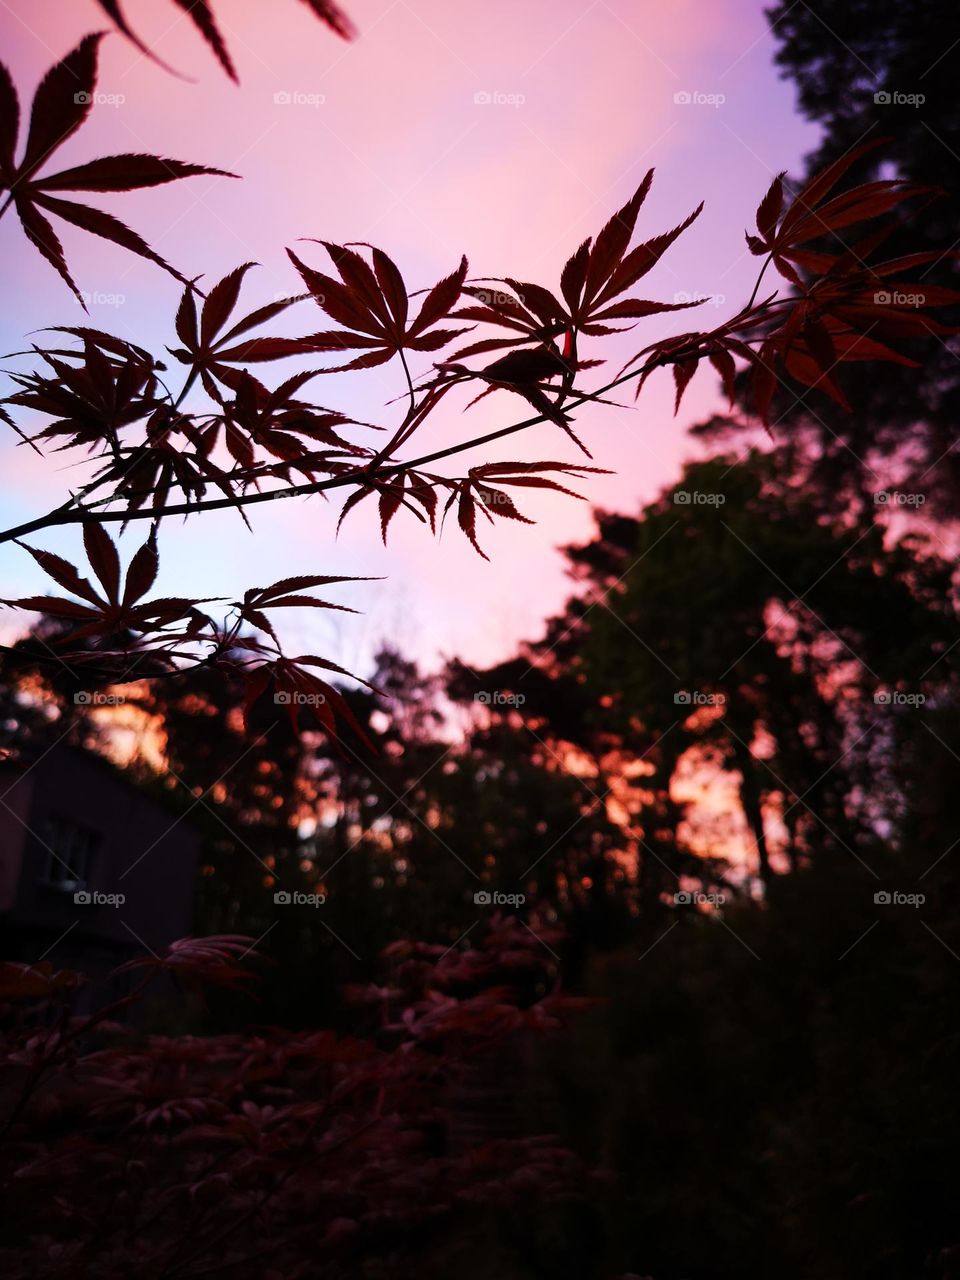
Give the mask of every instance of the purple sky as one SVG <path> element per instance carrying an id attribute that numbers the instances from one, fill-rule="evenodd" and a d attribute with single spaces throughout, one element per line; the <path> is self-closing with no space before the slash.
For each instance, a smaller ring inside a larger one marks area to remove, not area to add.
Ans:
<path id="1" fill-rule="evenodd" d="M 668 6 L 625 0 L 490 0 L 479 6 L 443 0 L 351 0 L 360 38 L 349 46 L 327 32 L 295 1 L 217 3 L 243 84 L 232 86 L 170 0 L 127 0 L 128 17 L 162 56 L 196 81 L 175 80 L 115 35 L 103 43 L 99 92 L 107 96 L 57 158 L 57 167 L 116 152 L 143 150 L 232 169 L 245 180 L 199 178 L 144 193 L 89 199 L 126 220 L 184 272 L 212 282 L 244 260 L 259 261 L 242 294 L 251 307 L 298 287 L 284 251 L 300 237 L 376 242 L 394 257 L 412 288 L 427 287 L 468 254 L 472 274 L 521 277 L 555 287 L 564 258 L 622 204 L 652 164 L 658 171 L 638 228 L 644 236 L 668 229 L 706 198 L 706 211 L 644 282 L 646 296 L 672 301 L 676 293 L 723 295 L 720 316 L 745 301 L 756 273 L 742 237 L 774 172 L 796 166 L 816 134 L 795 116 L 793 86 L 778 79 L 760 0 L 675 0 Z M 506 523 L 482 533 L 486 564 L 450 526 L 439 543 L 401 511 L 383 549 L 372 505 L 351 515 L 335 541 L 337 506 L 316 501 L 260 508 L 252 538 L 233 514 L 167 527 L 161 545 L 163 594 L 230 594 L 295 572 L 388 575 L 388 581 L 346 587 L 335 597 L 367 615 L 333 623 L 303 615 L 286 619 L 291 652 L 318 651 L 363 670 L 377 641 L 388 636 L 430 663 L 440 651 L 479 663 L 503 656 L 561 603 L 568 589 L 557 545 L 590 536 L 590 505 L 557 495 L 523 500 L 535 527 Z M 665 374 L 650 380 L 637 408 L 580 410 L 576 425 L 598 464 L 616 472 L 579 486 L 594 505 L 633 511 L 674 476 L 693 448 L 683 432 L 720 402 L 715 379 L 701 371 L 688 393 L 679 420 L 672 417 L 672 383 Z M 68 227 L 61 235 L 79 287 L 92 295 L 91 323 L 157 349 L 175 342 L 172 325 L 181 287 L 158 269 Z M 0 11 L 3 53 L 26 103 L 42 73 L 84 34 L 105 25 L 93 0 L 47 0 L 38 5 L 14 2 Z M 44 325 L 81 323 L 82 311 L 9 216 L 0 221 L 0 251 L 8 281 L 0 350 L 19 350 L 27 333 Z M 5 525 L 49 509 L 80 476 L 62 455 L 41 462 L 8 436 L 4 441 Z M 403 388 L 393 363 L 385 368 L 313 382 L 322 402 L 389 426 L 398 411 L 384 403 Z M 439 447 L 524 417 L 521 401 L 504 394 L 487 398 L 464 418 L 452 411 L 437 416 L 416 446 Z M 483 454 L 486 460 L 576 457 L 571 443 L 545 425 Z M 649 319 L 602 349 L 614 369 L 646 342 L 690 324 L 682 315 Z M 2 547 L 3 592 L 10 596 L 44 587 L 42 576 L 19 548 Z M 311 303 L 271 332 L 309 332 L 327 325 Z M 77 529 L 34 540 L 82 563 Z M 121 539 L 128 557 L 146 530 L 140 525 Z M 683 92 L 712 98 L 715 104 L 675 101 Z M 320 246 L 304 245 L 301 256 L 320 265 Z M 263 366 L 270 380 L 293 366 Z M 475 102 L 483 92 L 506 101 Z"/>

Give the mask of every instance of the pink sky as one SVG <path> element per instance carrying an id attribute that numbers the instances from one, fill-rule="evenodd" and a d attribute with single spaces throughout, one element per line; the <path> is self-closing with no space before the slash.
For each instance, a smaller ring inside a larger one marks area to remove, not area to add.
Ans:
<path id="1" fill-rule="evenodd" d="M 742 236 L 774 171 L 795 167 L 816 137 L 794 114 L 793 86 L 777 79 L 760 0 L 675 0 L 668 6 L 629 0 L 488 0 L 480 6 L 441 0 L 353 0 L 347 6 L 361 33 L 350 46 L 325 31 L 296 0 L 218 0 L 217 8 L 243 83 L 232 85 L 170 0 L 126 0 L 130 21 L 165 58 L 196 81 L 176 80 L 115 35 L 102 46 L 99 92 L 111 96 L 61 151 L 57 165 L 138 149 L 233 170 L 244 180 L 201 178 L 103 201 L 189 276 L 203 271 L 208 283 L 250 258 L 264 265 L 249 277 L 244 296 L 252 307 L 298 287 L 284 251 L 300 237 L 377 242 L 396 260 L 412 289 L 430 285 L 467 253 L 473 275 L 513 275 L 555 287 L 564 258 L 623 203 L 651 164 L 658 173 L 639 222 L 641 235 L 666 230 L 706 198 L 705 212 L 645 281 L 647 296 L 671 300 L 677 292 L 722 294 L 732 310 L 749 294 L 755 270 Z M 316 501 L 260 508 L 252 538 L 233 515 L 165 527 L 160 592 L 226 595 L 295 572 L 388 575 L 388 581 L 345 587 L 337 598 L 368 615 L 330 625 L 293 617 L 286 627 L 293 651 L 319 650 L 363 669 L 377 640 L 388 635 L 426 660 L 457 652 L 474 664 L 498 658 L 562 603 L 568 589 L 557 545 L 590 536 L 590 506 L 558 495 L 523 502 L 536 526 L 503 525 L 483 533 L 488 565 L 449 527 L 439 544 L 401 512 L 383 549 L 372 510 L 358 509 L 335 542 L 336 508 Z M 676 476 L 681 460 L 695 451 L 683 432 L 719 402 L 714 380 L 701 372 L 675 421 L 669 379 L 651 380 L 637 409 L 580 411 L 577 426 L 599 465 L 616 471 L 580 487 L 594 505 L 631 511 Z M 90 322 L 157 349 L 175 342 L 172 325 L 180 287 L 158 269 L 67 227 L 61 235 L 80 288 L 94 295 Z M 105 25 L 93 0 L 13 1 L 0 12 L 4 54 L 26 103 L 44 70 L 88 32 Z M 0 247 L 9 290 L 0 343 L 9 352 L 44 324 L 80 323 L 82 313 L 9 216 L 0 221 Z M 4 440 L 5 524 L 27 518 L 61 501 L 71 477 L 62 455 L 43 463 Z M 314 382 L 322 402 L 390 425 L 397 410 L 383 406 L 402 386 L 393 367 Z M 439 414 L 417 446 L 438 447 L 523 417 L 521 402 L 503 395 L 486 399 L 464 419 Z M 572 444 L 547 425 L 485 454 L 485 459 L 575 458 Z M 613 367 L 646 342 L 687 325 L 669 317 L 647 321 L 603 349 Z M 1 547 L 4 595 L 36 590 L 43 581 L 21 550 Z M 80 560 L 78 531 L 38 536 L 36 543 Z M 304 303 L 286 333 L 326 327 L 317 309 Z M 681 91 L 724 97 L 720 106 L 677 103 Z M 515 105 L 474 102 L 483 91 L 511 98 Z M 130 555 L 144 530 L 136 527 L 122 538 Z M 323 261 L 319 246 L 300 246 L 307 261 Z"/>

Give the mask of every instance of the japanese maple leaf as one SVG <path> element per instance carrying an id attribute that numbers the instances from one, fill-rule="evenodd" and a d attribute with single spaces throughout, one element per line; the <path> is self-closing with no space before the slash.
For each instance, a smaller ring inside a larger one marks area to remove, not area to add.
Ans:
<path id="1" fill-rule="evenodd" d="M 460 296 L 468 264 L 465 256 L 456 270 L 428 291 L 415 319 L 408 324 L 409 297 L 399 269 L 383 251 L 372 247 L 372 268 L 353 248 L 322 242 L 342 278 L 338 281 L 306 265 L 289 249 L 288 253 L 319 307 L 346 329 L 318 332 L 301 340 L 314 351 L 360 350 L 366 352 L 346 364 L 326 371 L 331 372 L 369 367 L 385 363 L 402 350 L 433 352 L 468 330 L 432 327 L 449 315 Z"/>
<path id="2" fill-rule="evenodd" d="M 158 557 L 154 535 L 134 554 L 121 584 L 121 566 L 116 546 L 101 526 L 92 523 L 84 526 L 83 535 L 87 557 L 99 585 L 100 592 L 69 562 L 55 554 L 19 543 L 51 578 L 79 599 L 74 600 L 56 596 L 35 596 L 2 601 L 9 606 L 37 611 L 78 624 L 64 639 L 109 635 L 128 630 L 148 632 L 188 615 L 198 601 L 182 598 L 162 598 L 147 602 L 142 599 L 154 582 L 158 568 Z"/>
<path id="3" fill-rule="evenodd" d="M 156 263 L 186 285 L 186 279 L 139 236 L 111 214 L 59 196 L 63 191 L 118 192 L 151 187 L 186 177 L 206 174 L 235 177 L 226 171 L 146 154 L 117 154 L 44 176 L 39 172 L 53 153 L 83 125 L 95 102 L 100 34 L 88 35 L 73 51 L 48 71 L 34 95 L 24 151 L 18 165 L 16 155 L 20 110 L 16 90 L 7 68 L 0 63 L 0 191 L 9 192 L 0 213 L 13 204 L 28 239 L 61 276 L 86 310 L 84 300 L 71 275 L 59 239 L 45 214 L 53 215 Z"/>
<path id="4" fill-rule="evenodd" d="M 508 352 L 480 370 L 471 370 L 456 362 L 446 362 L 437 365 L 442 374 L 480 379 L 488 384 L 487 389 L 474 398 L 471 404 L 498 389 L 507 389 L 521 396 L 543 417 L 559 425 L 587 456 L 593 456 L 569 426 L 570 419 L 560 406 L 549 399 L 544 389 L 549 379 L 559 374 L 571 377 L 577 366 L 564 358 L 553 347 L 543 346 L 536 349 L 515 349 Z"/>
<path id="5" fill-rule="evenodd" d="M 492 525 L 494 516 L 530 524 L 534 522 L 522 514 L 502 485 L 556 490 L 576 498 L 583 496 L 544 474 L 550 472 L 582 479 L 587 473 L 610 474 L 604 469 L 578 464 L 544 461 L 527 463 L 521 462 L 493 463 L 471 468 L 467 477 L 450 485 L 451 491 L 444 509 L 444 518 L 456 502 L 458 525 L 476 551 L 485 559 L 489 559 L 478 543 L 476 532 L 476 518 L 478 509 Z"/>
<path id="6" fill-rule="evenodd" d="M 375 749 L 340 691 L 307 668 L 321 668 L 355 679 L 361 679 L 326 658 L 310 655 L 287 657 L 280 655 L 268 662 L 242 671 L 241 675 L 245 685 L 245 715 L 249 718 L 250 710 L 257 701 L 272 692 L 274 704 L 285 709 L 295 733 L 315 722 L 328 736 L 334 744 L 339 744 L 338 719 L 347 724 L 365 748 L 374 753 Z M 294 603 L 293 597 L 279 603 Z M 376 689 L 366 681 L 360 680 L 371 689 Z"/>
<path id="7" fill-rule="evenodd" d="M 851 150 L 812 177 L 787 206 L 785 211 L 784 172 L 776 176 L 756 212 L 757 237 L 747 231 L 746 239 L 750 252 L 758 256 L 769 256 L 782 276 L 799 287 L 804 286 L 797 267 L 819 273 L 824 269 L 825 257 L 800 247 L 810 242 L 887 213 L 906 200 L 922 195 L 935 194 L 934 189 L 900 179 L 880 180 L 857 186 L 827 200 L 829 194 L 844 175 L 860 158 L 882 144 L 886 139 L 874 139 Z"/>
<path id="8" fill-rule="evenodd" d="M 451 358 L 456 360 L 505 348 L 522 348 L 534 342 L 537 348 L 549 348 L 563 334 L 563 357 L 570 361 L 569 374 L 587 366 L 577 359 L 577 335 L 600 337 L 624 331 L 608 322 L 629 321 L 628 327 L 647 317 L 700 305 L 701 300 L 665 302 L 635 297 L 621 297 L 656 266 L 662 256 L 702 212 L 702 203 L 679 225 L 631 248 L 638 215 L 651 186 L 654 172 L 650 169 L 629 201 L 607 221 L 595 238 L 586 239 L 564 265 L 560 280 L 560 296 L 537 284 L 509 277 L 491 277 L 480 288 L 473 284 L 462 289 L 471 301 L 453 313 L 454 318 L 468 319 L 508 330 L 510 337 L 484 337 L 458 350 Z M 508 358 L 503 385 L 529 382 L 522 358 L 516 367 L 524 373 L 518 380 Z M 557 418 L 540 403 L 535 406 L 549 417 Z M 478 374 L 487 378 L 493 365 Z"/>
<path id="9" fill-rule="evenodd" d="M 293 296 L 275 301 L 252 311 L 223 332 L 224 327 L 234 312 L 246 272 L 256 263 L 248 262 L 236 268 L 211 288 L 198 315 L 192 284 L 185 289 L 176 317 L 176 333 L 185 346 L 169 351 L 177 360 L 190 367 L 188 386 L 199 376 L 206 392 L 214 399 L 223 402 L 213 378 L 236 391 L 243 375 L 232 364 L 262 362 L 308 353 L 316 349 L 307 340 L 279 337 L 243 337 L 252 329 L 271 320 L 290 306 L 305 299 L 308 295 Z"/>

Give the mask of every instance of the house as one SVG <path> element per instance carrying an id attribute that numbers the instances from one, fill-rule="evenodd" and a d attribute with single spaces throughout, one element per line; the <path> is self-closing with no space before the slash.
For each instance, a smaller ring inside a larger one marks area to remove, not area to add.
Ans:
<path id="1" fill-rule="evenodd" d="M 170 811 L 101 756 L 83 749 L 60 744 L 0 760 L 0 958 L 31 964 L 45 958 L 59 968 L 73 968 L 101 980 L 118 965 L 191 933 L 194 881 L 201 840 L 183 816 Z M 122 984 L 107 994 L 107 999 L 121 993 Z"/>

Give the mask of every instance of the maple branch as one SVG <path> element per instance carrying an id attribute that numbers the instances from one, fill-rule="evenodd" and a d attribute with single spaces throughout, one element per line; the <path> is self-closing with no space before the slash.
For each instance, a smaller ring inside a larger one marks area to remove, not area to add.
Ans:
<path id="1" fill-rule="evenodd" d="M 519 422 L 408 461 L 392 463 L 300 485 L 221 498 L 171 504 L 161 507 L 138 510 L 98 511 L 93 507 L 115 501 L 113 496 L 101 499 L 91 506 L 72 508 L 72 503 L 64 504 L 48 514 L 0 532 L 0 545 L 46 528 L 72 524 L 102 524 L 144 520 L 158 520 L 166 516 L 197 514 L 201 512 L 246 506 L 305 496 L 357 483 L 357 480 L 392 475 L 429 464 L 549 421 L 546 414 L 538 414 Z M 701 343 L 693 347 L 661 355 L 637 368 L 621 375 L 593 392 L 577 392 L 564 409 L 576 408 L 621 385 L 643 376 L 658 367 L 664 367 L 692 357 L 705 344 Z"/>

